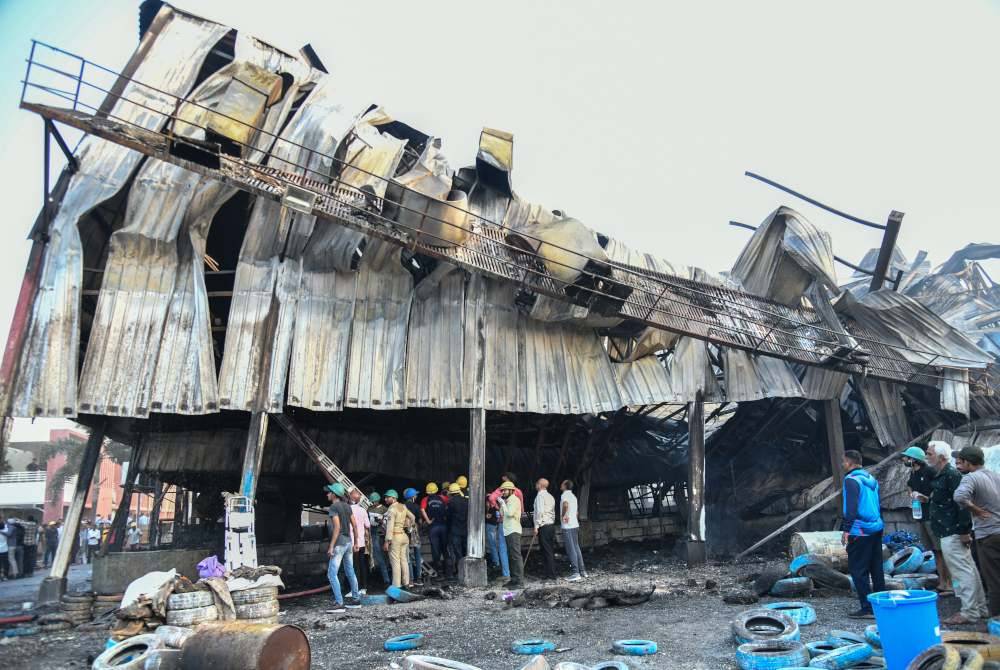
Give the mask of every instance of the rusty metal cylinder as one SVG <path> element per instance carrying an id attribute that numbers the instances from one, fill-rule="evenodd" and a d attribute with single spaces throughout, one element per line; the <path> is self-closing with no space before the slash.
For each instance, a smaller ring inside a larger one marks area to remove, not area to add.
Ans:
<path id="1" fill-rule="evenodd" d="M 202 624 L 184 644 L 182 665 L 184 669 L 204 668 L 215 670 L 309 670 L 311 662 L 311 652 L 307 637 L 300 628 L 289 625 L 250 624 L 237 621 L 214 624 Z"/>

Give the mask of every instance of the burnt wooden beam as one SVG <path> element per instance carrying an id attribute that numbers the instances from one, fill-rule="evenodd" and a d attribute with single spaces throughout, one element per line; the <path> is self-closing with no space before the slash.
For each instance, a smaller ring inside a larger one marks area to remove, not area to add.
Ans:
<path id="1" fill-rule="evenodd" d="M 845 447 L 839 399 L 828 399 L 822 401 L 827 442 L 831 466 L 831 474 L 837 487 L 841 484 L 844 476 L 843 461 Z"/>

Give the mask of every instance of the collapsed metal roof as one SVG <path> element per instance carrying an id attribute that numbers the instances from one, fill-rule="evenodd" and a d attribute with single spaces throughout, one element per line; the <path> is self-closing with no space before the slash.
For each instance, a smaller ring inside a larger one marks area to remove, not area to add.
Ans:
<path id="1" fill-rule="evenodd" d="M 79 170 L 63 176 L 64 195 L 50 224 L 41 277 L 13 386 L 12 416 L 74 416 L 81 413 L 143 418 L 153 413 L 212 414 L 224 409 L 281 411 L 287 404 L 314 410 L 482 407 L 515 412 L 578 414 L 603 412 L 638 404 L 754 400 L 766 397 L 838 398 L 851 374 L 897 383 L 941 384 L 959 410 L 968 406 L 968 369 L 982 369 L 993 359 L 952 326 L 907 297 L 886 291 L 835 303 L 831 239 L 790 208 L 779 208 L 761 225 L 726 278 L 670 264 L 585 228 L 573 219 L 519 198 L 512 189 L 513 136 L 484 129 L 475 166 L 453 172 L 439 152 L 440 142 L 402 124 L 380 108 L 350 100 L 333 77 L 252 37 L 164 5 L 97 115 L 26 102 L 24 107 L 89 132 L 78 152 Z M 468 206 L 462 241 L 440 247 L 425 227 L 412 237 L 401 236 L 382 207 L 401 182 L 433 186 Z M 252 194 L 234 268 L 205 271 L 206 241 L 238 189 Z M 246 145 L 214 169 L 175 154 L 178 145 L 201 151 L 203 138 L 237 141 Z M 117 196 L 123 202 L 104 229 L 88 223 Z M 222 43 L 231 44 L 232 60 L 201 77 Z M 209 291 L 208 275 L 231 274 L 232 291 Z M 92 309 L 80 301 L 89 286 L 97 297 Z M 312 207 L 294 203 L 293 197 L 315 197 Z M 559 247 L 561 239 L 573 239 L 576 251 Z"/>

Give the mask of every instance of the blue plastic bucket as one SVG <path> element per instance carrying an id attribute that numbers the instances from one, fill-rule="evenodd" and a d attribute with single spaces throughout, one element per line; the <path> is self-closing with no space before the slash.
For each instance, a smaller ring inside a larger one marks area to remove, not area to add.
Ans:
<path id="1" fill-rule="evenodd" d="M 911 661 L 928 647 L 941 643 L 940 628 L 936 604 L 937 596 L 935 592 L 923 590 L 898 590 L 873 593 L 868 596 L 868 601 L 872 604 L 888 670 L 905 670 Z"/>

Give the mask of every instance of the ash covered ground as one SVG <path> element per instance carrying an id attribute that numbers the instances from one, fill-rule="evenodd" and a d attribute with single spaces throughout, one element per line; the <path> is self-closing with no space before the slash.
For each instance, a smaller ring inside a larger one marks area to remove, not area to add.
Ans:
<path id="1" fill-rule="evenodd" d="M 528 579 L 528 588 L 562 587 L 582 592 L 600 589 L 655 590 L 649 601 L 640 605 L 584 610 L 538 601 L 516 608 L 503 603 L 504 588 L 498 584 L 486 589 L 446 588 L 449 599 L 430 598 L 416 603 L 368 607 L 335 615 L 324 613 L 330 607 L 329 594 L 282 601 L 281 622 L 300 626 L 309 637 L 315 669 L 383 670 L 396 667 L 403 654 L 383 651 L 382 644 L 386 638 L 407 633 L 423 633 L 428 637 L 424 647 L 416 652 L 465 662 L 487 670 L 518 670 L 530 657 L 514 655 L 509 648 L 514 639 L 545 638 L 555 643 L 560 651 L 548 654 L 549 662 L 572 661 L 587 664 L 610 659 L 625 661 L 631 668 L 655 668 L 667 670 L 727 670 L 736 668 L 730 625 L 732 618 L 755 605 L 725 603 L 723 595 L 749 587 L 748 580 L 769 568 L 786 566 L 786 560 L 749 560 L 739 563 L 716 563 L 690 570 L 667 550 L 646 545 L 620 545 L 587 556 L 590 579 L 574 584 Z M 3 667 L 25 669 L 89 668 L 92 660 L 104 647 L 107 632 L 75 630 L 57 634 L 6 639 L 0 651 Z M 831 628 L 860 632 L 872 621 L 848 619 L 847 613 L 857 607 L 855 597 L 840 593 L 819 591 L 804 599 L 816 608 L 818 622 L 802 628 L 802 640 L 823 639 Z M 651 657 L 615 657 L 610 650 L 613 641 L 626 638 L 650 639 L 658 642 L 659 652 Z M 939 602 L 943 618 L 959 608 L 955 597 Z M 760 602 L 775 602 L 780 599 L 765 597 Z M 968 629 L 985 631 L 985 625 Z"/>

